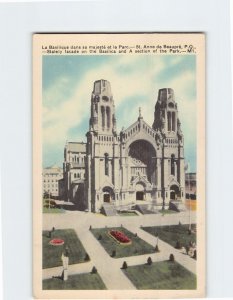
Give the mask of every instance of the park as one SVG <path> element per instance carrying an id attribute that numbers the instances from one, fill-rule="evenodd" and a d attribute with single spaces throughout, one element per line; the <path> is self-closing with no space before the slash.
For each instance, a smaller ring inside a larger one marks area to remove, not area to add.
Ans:
<path id="1" fill-rule="evenodd" d="M 120 214 L 116 216 L 106 216 L 102 214 L 62 209 L 59 214 L 58 207 L 43 212 L 43 230 L 42 234 L 43 246 L 43 290 L 50 290 L 151 290 L 196 290 L 196 261 L 197 257 L 196 248 L 196 211 L 190 210 L 175 213 L 168 211 L 159 211 L 153 214 Z"/>

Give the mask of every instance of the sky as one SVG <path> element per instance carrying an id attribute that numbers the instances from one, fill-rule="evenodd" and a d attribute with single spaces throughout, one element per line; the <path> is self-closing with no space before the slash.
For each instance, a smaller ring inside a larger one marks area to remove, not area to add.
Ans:
<path id="1" fill-rule="evenodd" d="M 43 60 L 43 73 L 42 77 L 43 113 L 42 119 L 43 133 L 43 167 L 55 165 L 62 166 L 65 141 L 81 141 L 86 142 L 86 133 L 89 128 L 90 106 L 94 80 L 105 79 L 110 82 L 115 106 L 118 132 L 124 127 L 125 129 L 137 120 L 139 106 L 141 109 L 143 118 L 151 126 L 153 122 L 154 108 L 160 88 L 173 88 L 175 95 L 175 100 L 178 104 L 179 118 L 181 122 L 181 128 L 184 134 L 185 156 L 186 163 L 189 163 L 189 172 L 196 172 L 196 59 L 195 55 L 102 55 L 52 56 L 44 55 Z"/>

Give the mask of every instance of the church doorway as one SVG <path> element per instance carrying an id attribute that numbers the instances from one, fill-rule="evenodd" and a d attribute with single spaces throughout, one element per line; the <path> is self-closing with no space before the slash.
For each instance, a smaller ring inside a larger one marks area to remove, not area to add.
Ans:
<path id="1" fill-rule="evenodd" d="M 136 200 L 144 200 L 144 192 L 145 188 L 143 184 L 140 182 L 138 183 L 137 183 L 135 187 L 136 193 Z"/>
<path id="2" fill-rule="evenodd" d="M 114 192 L 112 188 L 108 186 L 104 187 L 102 191 L 103 191 L 103 202 L 107 203 L 111 203 L 113 199 L 114 200 L 115 199 L 114 196 Z"/>
<path id="3" fill-rule="evenodd" d="M 106 203 L 110 203 L 110 194 L 104 194 L 104 202 Z"/>
<path id="4" fill-rule="evenodd" d="M 144 200 L 144 192 L 140 191 L 136 192 L 136 200 Z"/>
<path id="5" fill-rule="evenodd" d="M 180 195 L 179 191 L 179 187 L 176 185 L 172 185 L 170 188 L 170 200 L 177 200 L 177 199 Z"/>

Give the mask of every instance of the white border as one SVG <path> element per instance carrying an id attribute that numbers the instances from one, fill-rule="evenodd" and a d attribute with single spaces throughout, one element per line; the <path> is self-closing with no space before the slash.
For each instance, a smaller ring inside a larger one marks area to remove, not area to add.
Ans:
<path id="1" fill-rule="evenodd" d="M 207 154 L 206 158 L 207 190 L 207 295 L 211 297 L 229 297 L 233 295 L 232 275 L 231 270 L 233 242 L 232 235 L 232 220 L 233 204 L 231 192 L 232 178 L 232 119 L 231 96 L 230 49 L 230 27 L 229 0 L 180 0 L 128 1 L 90 1 L 47 3 L 0 3 L 0 35 L 1 39 L 0 54 L 0 71 L 1 119 L 2 199 L 3 255 L 4 299 L 31 299 L 32 291 L 32 249 L 31 245 L 32 223 L 32 117 L 32 82 L 31 45 L 33 32 L 50 32 L 137 31 L 171 31 L 197 31 L 206 32 L 207 36 L 207 99 L 206 106 Z"/>

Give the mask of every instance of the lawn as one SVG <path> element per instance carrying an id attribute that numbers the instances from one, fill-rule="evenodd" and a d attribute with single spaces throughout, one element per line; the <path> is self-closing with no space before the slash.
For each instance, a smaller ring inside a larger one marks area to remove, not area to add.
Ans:
<path id="1" fill-rule="evenodd" d="M 43 213 L 65 213 L 65 210 L 61 208 L 57 205 L 56 204 L 54 200 L 47 199 L 43 199 Z M 49 203 L 50 201 L 50 205 Z"/>
<path id="2" fill-rule="evenodd" d="M 127 216 L 138 216 L 138 214 L 136 212 L 132 211 L 119 211 L 116 213 L 120 216 L 124 216 L 122 217 Z"/>
<path id="3" fill-rule="evenodd" d="M 69 264 L 74 264 L 84 262 L 86 253 L 84 248 L 81 242 L 78 238 L 74 230 L 73 229 L 55 230 L 49 238 L 49 231 L 43 231 L 43 268 L 48 268 L 60 266 L 62 265 L 61 256 L 64 249 L 68 246 L 69 252 Z M 50 240 L 55 238 L 59 238 L 64 240 L 64 245 L 54 246 L 49 244 Z"/>
<path id="4" fill-rule="evenodd" d="M 168 226 L 164 226 L 148 227 L 143 227 L 142 229 L 155 236 L 159 235 L 159 238 L 174 247 L 176 246 L 177 241 L 179 241 L 181 246 L 187 246 L 189 243 L 191 241 L 196 243 L 196 234 L 192 232 L 191 234 L 188 233 L 189 225 L 172 225 Z M 192 229 L 197 226 L 194 224 L 192 224 Z"/>
<path id="5" fill-rule="evenodd" d="M 65 213 L 65 210 L 61 208 L 51 208 L 43 207 L 43 213 Z"/>
<path id="6" fill-rule="evenodd" d="M 145 289 L 166 290 L 181 290 L 185 289 L 189 290 L 192 289 L 196 289 L 196 275 L 192 273 L 176 262 L 164 261 L 153 263 L 151 265 L 143 265 L 131 266 L 126 269 L 122 270 L 135 286 L 136 288 L 141 290 Z"/>
<path id="7" fill-rule="evenodd" d="M 179 213 L 173 210 L 165 209 L 163 210 L 159 210 L 159 213 L 164 214 L 170 214 Z"/>
<path id="8" fill-rule="evenodd" d="M 154 253 L 154 247 L 153 247 L 149 244 L 131 232 L 126 229 L 122 227 L 116 227 L 118 228 L 113 227 L 115 228 L 106 228 L 90 229 L 93 234 L 99 241 L 109 255 L 112 256 L 112 252 L 116 250 L 116 254 L 114 258 L 126 257 L 145 254 Z M 109 236 L 108 231 L 111 230 L 118 230 L 124 233 L 127 237 L 131 239 L 131 244 L 126 245 L 120 244 L 111 237 Z M 99 239 L 100 235 L 103 238 Z"/>
<path id="9" fill-rule="evenodd" d="M 106 288 L 100 276 L 98 274 L 85 273 L 87 274 L 83 274 L 71 275 L 69 276 L 67 281 L 63 281 L 62 279 L 57 277 L 49 279 L 43 280 L 43 290 L 106 290 Z"/>

